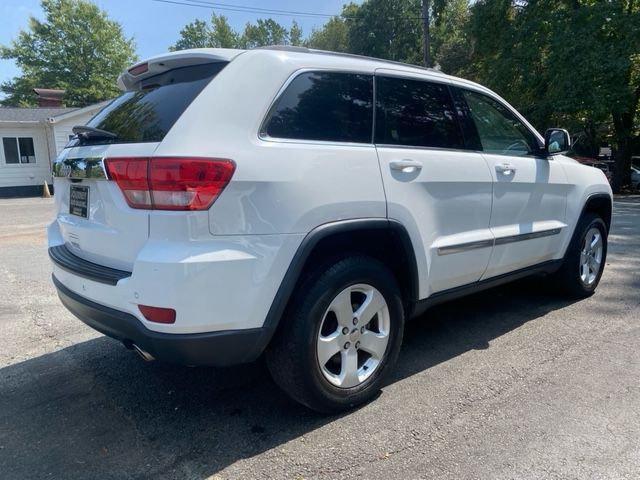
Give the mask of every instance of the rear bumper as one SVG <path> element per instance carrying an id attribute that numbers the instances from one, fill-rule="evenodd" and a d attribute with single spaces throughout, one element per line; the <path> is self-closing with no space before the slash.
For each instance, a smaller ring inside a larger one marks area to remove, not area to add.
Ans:
<path id="1" fill-rule="evenodd" d="M 60 298 L 67 309 L 87 325 L 104 334 L 128 344 L 135 344 L 161 361 L 185 365 L 225 366 L 250 362 L 258 358 L 266 346 L 270 335 L 265 328 L 255 328 L 243 330 L 231 330 L 201 333 L 177 334 L 164 333 L 149 330 L 134 315 L 96 303 L 73 292 L 64 286 L 56 277 L 52 277 Z"/>
<path id="2" fill-rule="evenodd" d="M 75 256 L 64 244 L 49 247 L 48 251 L 50 259 L 59 267 L 75 275 L 97 282 L 113 286 L 117 285 L 118 281 L 131 276 L 131 272 L 124 271 L 98 265 Z"/>

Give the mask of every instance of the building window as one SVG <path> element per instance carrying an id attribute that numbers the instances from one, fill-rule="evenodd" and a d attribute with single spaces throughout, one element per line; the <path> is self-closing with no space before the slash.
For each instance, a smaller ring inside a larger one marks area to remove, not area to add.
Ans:
<path id="1" fill-rule="evenodd" d="M 29 137 L 4 137 L 3 140 L 4 155 L 6 164 L 21 164 L 36 163 L 35 152 L 33 138 Z"/>

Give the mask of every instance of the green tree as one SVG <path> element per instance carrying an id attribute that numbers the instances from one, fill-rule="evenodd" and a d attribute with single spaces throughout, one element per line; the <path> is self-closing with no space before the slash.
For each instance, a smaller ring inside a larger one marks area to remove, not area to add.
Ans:
<path id="1" fill-rule="evenodd" d="M 640 3 L 630 0 L 599 1 L 595 0 L 535 0 L 513 3 L 508 0 L 481 0 L 472 7 L 469 32 L 473 45 L 472 61 L 467 72 L 471 77 L 498 91 L 525 114 L 541 131 L 553 125 L 563 125 L 586 137 L 593 151 L 596 134 L 610 130 L 616 151 L 616 168 L 613 186 L 616 191 L 630 182 L 630 159 L 634 142 L 638 141 L 640 117 L 638 111 L 640 100 Z"/>
<path id="2" fill-rule="evenodd" d="M 180 32 L 180 37 L 176 43 L 169 48 L 173 51 L 194 48 L 239 48 L 240 44 L 239 36 L 230 25 L 227 18 L 222 15 L 219 16 L 213 13 L 209 24 L 205 21 L 198 19 L 186 25 Z"/>
<path id="3" fill-rule="evenodd" d="M 339 52 L 349 52 L 348 35 L 348 28 L 345 20 L 341 17 L 331 17 L 328 21 L 322 28 L 317 29 L 313 29 L 309 37 L 303 44 L 308 47 L 323 50 Z"/>
<path id="4" fill-rule="evenodd" d="M 274 20 L 270 19 L 258 19 L 256 24 L 248 23 L 246 25 L 240 41 L 241 46 L 248 49 L 261 46 L 274 45 L 283 45 L 287 43 L 289 39 L 289 35 L 288 30 Z"/>
<path id="5" fill-rule="evenodd" d="M 66 91 L 65 100 L 68 106 L 82 106 L 111 98 L 119 93 L 116 84 L 117 76 L 136 59 L 133 40 L 124 36 L 121 26 L 108 18 L 107 14 L 89 1 L 81 0 L 42 0 L 45 21 L 30 17 L 28 29 L 20 32 L 10 45 L 0 47 L 0 56 L 5 59 L 14 59 L 21 70 L 21 75 L 0 85 L 0 90 L 6 95 L 1 104 L 9 106 L 30 106 L 36 103 L 32 89 L 37 87 L 62 89 Z"/>
<path id="6" fill-rule="evenodd" d="M 321 29 L 314 29 L 305 43 L 309 47 L 335 51 L 341 51 L 417 64 L 425 64 L 425 47 L 430 51 L 426 62 L 433 65 L 433 60 L 441 66 L 457 71 L 468 62 L 469 50 L 466 44 L 466 25 L 469 19 L 468 0 L 367 0 L 360 4 L 351 3 L 344 6 L 340 16 L 331 18 Z M 424 19 L 427 19 L 428 28 L 424 28 Z M 430 42 L 424 42 L 426 32 Z"/>
<path id="7" fill-rule="evenodd" d="M 185 26 L 180 32 L 180 37 L 174 45 L 170 47 L 171 51 L 193 48 L 244 48 L 248 49 L 268 45 L 282 45 L 287 44 L 298 45 L 302 43 L 302 32 L 298 24 L 294 21 L 289 31 L 273 19 L 258 19 L 256 23 L 247 23 L 241 35 L 233 29 L 225 16 L 219 16 L 214 13 L 211 18 L 210 24 L 201 20 L 197 20 Z"/>
<path id="8" fill-rule="evenodd" d="M 345 6 L 342 14 L 345 19 L 348 29 L 348 49 L 352 53 L 417 64 L 422 64 L 422 35 L 421 4 L 420 0 L 368 0 L 360 5 L 350 4 Z"/>
<path id="9" fill-rule="evenodd" d="M 239 44 L 239 35 L 233 29 L 228 22 L 228 19 L 224 16 L 218 16 L 213 14 L 211 19 L 212 27 L 210 35 L 211 41 L 211 46 L 215 48 L 238 48 Z"/>
<path id="10" fill-rule="evenodd" d="M 430 29 L 433 63 L 449 74 L 458 75 L 463 73 L 471 60 L 471 50 L 469 46 L 468 27 L 470 19 L 468 0 L 452 0 L 445 2 L 434 2 L 433 25 Z"/>
<path id="11" fill-rule="evenodd" d="M 204 48 L 211 47 L 212 37 L 212 33 L 209 28 L 207 22 L 198 19 L 193 22 L 186 25 L 180 32 L 180 38 L 174 45 L 169 48 L 172 51 L 196 48 Z"/>
<path id="12" fill-rule="evenodd" d="M 298 23 L 294 20 L 290 29 L 289 30 L 289 44 L 295 46 L 301 46 L 303 42 L 303 33 Z"/>

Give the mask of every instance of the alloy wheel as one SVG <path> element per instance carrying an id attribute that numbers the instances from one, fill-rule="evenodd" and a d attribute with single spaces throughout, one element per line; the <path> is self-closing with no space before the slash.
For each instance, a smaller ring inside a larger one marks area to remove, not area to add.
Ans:
<path id="1" fill-rule="evenodd" d="M 596 280 L 601 269 L 603 253 L 603 240 L 601 231 L 594 227 L 589 229 L 584 238 L 580 258 L 580 278 L 584 285 L 591 286 Z"/>
<path id="2" fill-rule="evenodd" d="M 324 314 L 317 336 L 317 358 L 323 377 L 338 388 L 352 388 L 365 382 L 380 366 L 384 358 L 389 340 L 390 328 L 390 318 L 389 309 L 383 295 L 373 286 L 366 284 L 357 284 L 345 288 L 334 298 Z"/>

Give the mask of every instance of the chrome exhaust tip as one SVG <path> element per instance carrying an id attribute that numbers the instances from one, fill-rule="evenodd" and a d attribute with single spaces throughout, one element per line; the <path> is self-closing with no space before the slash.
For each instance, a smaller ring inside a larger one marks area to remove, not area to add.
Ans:
<path id="1" fill-rule="evenodd" d="M 151 362 L 155 360 L 155 358 L 148 352 L 144 350 L 137 345 L 135 344 L 131 344 L 131 348 L 146 362 Z"/>

